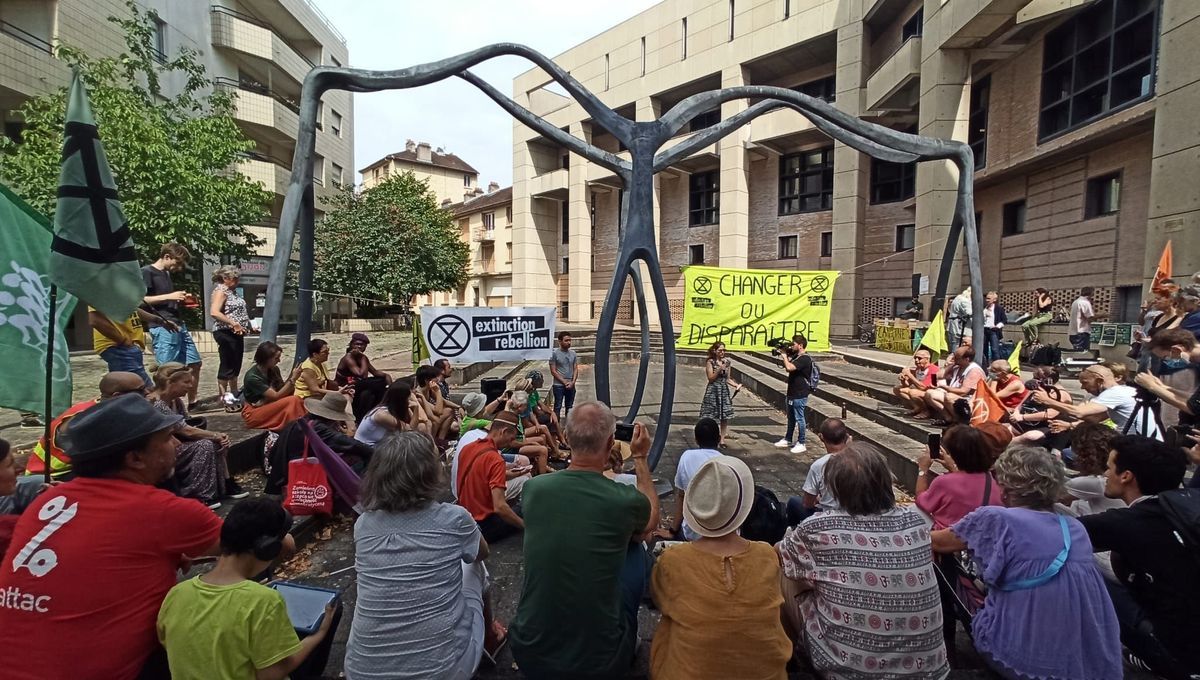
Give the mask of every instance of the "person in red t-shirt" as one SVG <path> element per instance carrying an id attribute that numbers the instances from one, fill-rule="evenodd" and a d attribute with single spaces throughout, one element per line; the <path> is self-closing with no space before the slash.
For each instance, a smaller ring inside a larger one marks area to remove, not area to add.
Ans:
<path id="1" fill-rule="evenodd" d="M 1023 403 L 1028 396 L 1028 391 L 1020 378 L 1019 374 L 1014 373 L 1008 361 L 1003 358 L 992 362 L 989 366 L 988 383 L 1000 400 L 1011 413 Z"/>
<path id="2" fill-rule="evenodd" d="M 158 647 L 155 622 L 162 600 L 176 581 L 176 573 L 192 557 L 218 554 L 221 520 L 203 504 L 154 487 L 173 473 L 179 443 L 174 434 L 183 418 L 157 410 L 138 393 L 103 401 L 74 418 L 63 437 L 77 477 L 45 492 L 20 517 L 0 571 L 0 630 L 19 636 L 21 653 L 5 655 L 3 676 L 10 680 L 132 680 L 139 677 L 167 677 L 165 656 Z"/>
<path id="3" fill-rule="evenodd" d="M 504 411 L 496 416 L 490 424 L 488 437 L 469 444 L 459 453 L 457 486 L 458 490 L 458 504 L 470 512 L 486 541 L 492 543 L 524 529 L 524 524 L 520 512 L 519 502 L 509 503 L 505 496 L 507 482 L 505 465 L 499 451 L 513 445 L 517 437 L 517 415 L 509 411 Z"/>

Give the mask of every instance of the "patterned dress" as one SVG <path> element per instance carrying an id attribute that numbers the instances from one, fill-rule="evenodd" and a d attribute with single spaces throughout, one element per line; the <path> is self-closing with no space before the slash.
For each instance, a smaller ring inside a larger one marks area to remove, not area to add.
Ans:
<path id="1" fill-rule="evenodd" d="M 220 499 L 223 491 L 224 480 L 229 477 L 224 456 L 220 454 L 216 442 L 209 439 L 185 439 L 177 434 L 180 441 L 175 470 L 175 478 L 179 485 L 179 495 L 209 503 Z M 170 404 L 162 400 L 154 400 L 153 405 L 160 410 L 171 415 L 187 415 L 181 400 L 176 400 L 175 404 Z"/>
<path id="2" fill-rule="evenodd" d="M 703 398 L 699 414 L 701 418 L 711 418 L 718 421 L 733 419 L 734 413 L 731 394 L 727 381 L 730 374 L 731 360 L 727 358 L 720 361 L 709 359 L 709 364 L 716 370 L 717 378 L 708 383 Z"/>
<path id="3" fill-rule="evenodd" d="M 818 675 L 828 680 L 867 680 L 908 677 L 935 680 L 947 677 L 949 670 L 942 633 L 942 612 L 932 559 L 929 521 L 912 507 L 898 507 L 880 515 L 853 517 L 841 509 L 817 514 L 788 531 L 780 545 L 784 574 L 805 589 L 797 598 L 800 620 L 804 622 L 803 641 Z"/>
<path id="4" fill-rule="evenodd" d="M 251 326 L 247 308 L 246 301 L 237 293 L 236 289 L 232 289 L 218 282 L 214 287 L 214 292 L 223 292 L 225 296 L 225 301 L 222 308 L 222 313 L 239 324 L 248 331 Z M 231 329 L 230 325 L 214 318 L 213 326 L 215 330 L 222 330 Z"/>

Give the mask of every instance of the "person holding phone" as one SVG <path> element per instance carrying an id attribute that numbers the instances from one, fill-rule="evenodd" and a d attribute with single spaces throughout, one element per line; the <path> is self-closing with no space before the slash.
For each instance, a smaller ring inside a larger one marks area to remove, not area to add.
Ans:
<path id="1" fill-rule="evenodd" d="M 944 434 L 929 433 L 926 452 L 918 459 L 919 470 L 915 489 L 917 506 L 932 518 L 936 529 L 949 527 L 975 509 L 987 505 L 1003 505 L 1002 496 L 990 472 L 994 459 L 992 449 L 983 430 L 963 425 L 956 425 L 947 429 Z M 934 460 L 939 461 L 948 472 L 930 481 L 930 471 Z"/>
<path id="2" fill-rule="evenodd" d="M 273 678 L 314 679 L 322 676 L 341 614 L 340 604 L 329 603 L 316 632 L 300 640 L 290 620 L 284 599 L 279 592 L 252 580 L 279 559 L 295 553 L 295 543 L 290 533 L 292 518 L 277 502 L 264 498 L 242 500 L 230 511 L 221 529 L 221 554 L 213 570 L 177 584 L 167 595 L 157 616 L 157 637 L 166 650 L 173 680 L 199 680 L 211 678 Z"/>
<path id="3" fill-rule="evenodd" d="M 932 361 L 931 351 L 922 347 L 916 350 L 913 355 L 913 365 L 901 370 L 897 386 L 893 390 L 893 394 L 899 398 L 901 405 L 907 407 L 909 416 L 918 419 L 929 419 L 929 410 L 925 400 L 925 393 L 937 386 L 938 368 Z"/>

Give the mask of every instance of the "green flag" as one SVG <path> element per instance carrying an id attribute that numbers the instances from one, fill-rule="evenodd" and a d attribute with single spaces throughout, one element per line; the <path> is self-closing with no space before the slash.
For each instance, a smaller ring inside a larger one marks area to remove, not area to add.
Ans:
<path id="1" fill-rule="evenodd" d="M 0 406 L 21 410 L 41 413 L 45 406 L 45 363 L 48 340 L 49 293 L 51 284 L 49 275 L 50 245 L 53 237 L 49 221 L 9 191 L 7 187 L 0 185 L 0 252 L 0 346 L 4 347 L 4 357 L 0 364 L 0 380 L 5 386 L 0 392 Z M 63 332 L 77 302 L 73 297 L 60 292 L 57 304 L 53 378 L 53 406 L 50 418 L 64 410 L 72 403 L 72 384 L 68 349 Z"/>
<path id="2" fill-rule="evenodd" d="M 421 328 L 420 317 L 419 312 L 413 315 L 413 320 L 412 329 L 413 333 L 412 342 L 412 358 L 414 369 L 424 361 L 428 361 L 430 355 L 424 340 L 423 334 Z"/>
<path id="3" fill-rule="evenodd" d="M 49 272 L 55 283 L 113 319 L 126 319 L 142 301 L 146 291 L 131 236 L 90 107 L 85 86 L 76 72 L 72 80 L 66 114 L 66 124 Z"/>

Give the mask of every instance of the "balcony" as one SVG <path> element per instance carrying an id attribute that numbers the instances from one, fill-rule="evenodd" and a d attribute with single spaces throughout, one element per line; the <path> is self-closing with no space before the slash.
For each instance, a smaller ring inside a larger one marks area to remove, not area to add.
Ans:
<path id="1" fill-rule="evenodd" d="M 299 108 L 296 102 L 258 83 L 241 82 L 227 78 L 215 78 L 214 82 L 216 86 L 231 92 L 235 95 L 235 107 L 234 118 L 242 122 L 260 129 L 267 138 L 276 140 L 281 136 L 292 142 L 296 140 L 298 133 L 298 118 Z"/>
<path id="2" fill-rule="evenodd" d="M 492 244 L 495 240 L 495 228 L 483 227 L 476 229 L 475 236 L 476 241 L 482 244 Z"/>
<path id="3" fill-rule="evenodd" d="M 910 111 L 918 104 L 919 96 L 922 38 L 912 36 L 869 77 L 866 88 L 866 109 L 874 111 Z"/>
<path id="4" fill-rule="evenodd" d="M 254 154 L 245 161 L 238 164 L 238 169 L 241 174 L 251 180 L 259 183 L 267 190 L 281 196 L 285 195 L 291 170 L 279 160 L 260 155 Z"/>
<path id="5" fill-rule="evenodd" d="M 566 200 L 568 188 L 568 169 L 559 169 L 533 177 L 529 182 L 529 195 L 533 197 L 548 198 L 556 200 Z"/>
<path id="6" fill-rule="evenodd" d="M 212 40 L 214 46 L 232 50 L 274 64 L 298 83 L 302 83 L 309 72 L 315 65 L 265 24 L 252 17 L 222 6 L 213 6 L 211 10 Z"/>

